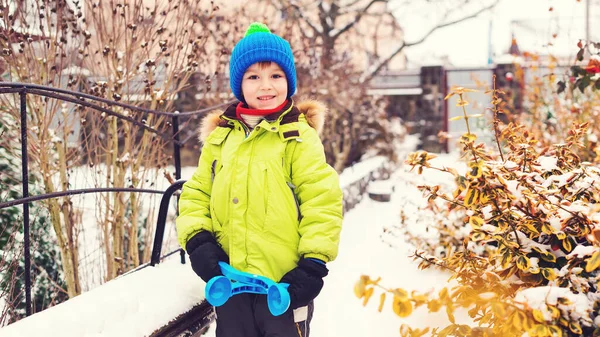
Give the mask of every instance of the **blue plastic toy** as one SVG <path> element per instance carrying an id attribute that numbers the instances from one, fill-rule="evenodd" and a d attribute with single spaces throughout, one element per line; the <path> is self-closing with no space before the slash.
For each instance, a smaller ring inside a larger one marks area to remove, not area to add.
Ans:
<path id="1" fill-rule="evenodd" d="M 210 279 L 205 288 L 205 296 L 208 302 L 215 307 L 223 305 L 231 296 L 241 293 L 267 294 L 267 298 L 268 308 L 273 316 L 278 316 L 286 312 L 290 304 L 290 297 L 287 289 L 290 285 L 286 283 L 277 283 L 268 278 L 239 271 L 223 261 L 218 263 L 224 276 L 217 276 Z"/>

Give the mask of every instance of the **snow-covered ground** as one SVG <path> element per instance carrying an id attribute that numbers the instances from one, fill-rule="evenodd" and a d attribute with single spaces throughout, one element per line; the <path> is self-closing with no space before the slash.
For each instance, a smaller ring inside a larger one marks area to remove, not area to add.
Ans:
<path id="1" fill-rule="evenodd" d="M 426 204 L 416 186 L 425 181 L 436 183 L 447 180 L 446 175 L 430 169 L 425 176 L 419 176 L 414 172 L 408 172 L 406 168 L 400 168 L 389 180 L 396 187 L 390 202 L 379 202 L 366 198 L 353 209 L 345 214 L 338 258 L 329 264 L 330 273 L 325 280 L 325 286 L 321 294 L 315 301 L 315 312 L 311 326 L 311 336 L 399 336 L 399 328 L 401 324 L 407 324 L 414 328 L 429 326 L 444 326 L 449 324 L 444 311 L 433 314 L 428 313 L 427 308 L 420 308 L 407 318 L 400 318 L 392 312 L 390 295 L 382 312 L 377 311 L 379 300 L 378 289 L 366 307 L 362 307 L 362 301 L 354 297 L 353 286 L 363 273 L 373 278 L 382 277 L 380 284 L 389 288 L 402 288 L 409 291 L 416 290 L 422 292 L 441 288 L 447 285 L 448 275 L 436 270 L 418 270 L 417 265 L 410 257 L 415 248 L 404 242 L 404 237 L 386 237 L 384 229 L 399 225 L 401 208 L 409 206 L 415 209 Z M 449 166 L 458 166 L 456 155 L 444 155 L 432 161 Z M 413 231 L 419 231 L 420 224 L 407 224 Z M 214 336 L 214 323 L 206 335 L 208 337 Z M 466 323 L 463 316 L 457 315 L 457 323 Z"/>

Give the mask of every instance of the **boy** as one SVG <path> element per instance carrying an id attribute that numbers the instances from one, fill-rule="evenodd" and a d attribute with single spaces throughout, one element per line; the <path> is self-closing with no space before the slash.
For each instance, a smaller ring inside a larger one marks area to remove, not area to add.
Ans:
<path id="1" fill-rule="evenodd" d="M 193 270 L 206 282 L 222 273 L 217 263 L 223 260 L 239 270 L 268 277 L 277 282 L 289 283 L 290 309 L 281 316 L 274 317 L 269 312 L 265 295 L 241 294 L 231 297 L 223 306 L 217 307 L 217 337 L 308 336 L 313 309 L 313 300 L 323 288 L 323 278 L 329 273 L 326 264 L 337 256 L 342 220 L 342 194 L 337 173 L 326 163 L 323 147 L 316 129 L 322 128 L 325 110 L 321 103 L 313 101 L 297 104 L 290 98 L 296 92 L 296 73 L 292 51 L 288 42 L 273 33 L 263 24 L 253 23 L 232 51 L 230 62 L 230 85 L 233 93 L 240 102 L 232 105 L 223 112 L 212 112 L 203 122 L 200 138 L 204 143 L 197 170 L 184 186 L 179 203 L 180 214 L 177 220 L 178 239 L 189 255 Z"/>

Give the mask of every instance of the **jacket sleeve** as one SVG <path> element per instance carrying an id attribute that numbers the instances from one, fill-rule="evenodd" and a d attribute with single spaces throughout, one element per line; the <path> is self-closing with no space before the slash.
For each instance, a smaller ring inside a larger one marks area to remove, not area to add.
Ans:
<path id="1" fill-rule="evenodd" d="M 292 182 L 296 187 L 296 192 L 300 203 L 301 221 L 299 226 L 300 240 L 298 249 L 300 255 L 306 258 L 316 258 L 328 262 L 333 261 L 337 256 L 343 216 L 343 200 L 342 191 L 340 187 L 338 174 L 331 166 L 327 165 L 323 146 L 315 130 L 308 126 L 302 133 L 301 142 L 297 142 L 292 156 Z"/>
<path id="2" fill-rule="evenodd" d="M 191 179 L 186 182 L 183 186 L 183 190 L 179 200 L 179 215 L 176 220 L 176 225 L 178 241 L 181 247 L 185 249 L 187 242 L 197 233 L 204 230 L 212 233 L 212 223 L 210 211 L 210 201 L 212 184 L 211 173 L 211 164 L 213 159 L 213 155 L 208 147 L 212 145 L 206 144 L 203 148 L 200 157 L 198 166 Z"/>

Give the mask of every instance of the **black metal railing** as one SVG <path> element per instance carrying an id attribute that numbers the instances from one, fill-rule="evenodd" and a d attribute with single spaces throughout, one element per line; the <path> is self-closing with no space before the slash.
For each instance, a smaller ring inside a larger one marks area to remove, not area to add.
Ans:
<path id="1" fill-rule="evenodd" d="M 0 209 L 22 204 L 23 210 L 24 242 L 24 268 L 26 308 L 26 316 L 32 315 L 31 292 L 31 271 L 30 224 L 29 203 L 36 201 L 71 195 L 105 192 L 130 192 L 164 194 L 159 215 L 159 224 L 163 222 L 162 226 L 157 225 L 157 229 L 154 240 L 151 266 L 155 265 L 160 259 L 160 255 L 169 199 L 183 184 L 181 177 L 181 146 L 195 135 L 190 135 L 181 142 L 179 126 L 180 118 L 198 115 L 232 103 L 228 102 L 197 111 L 185 112 L 167 112 L 148 109 L 79 92 L 33 84 L 21 83 L 0 82 L 0 94 L 18 94 L 20 99 L 20 125 L 21 147 L 22 185 L 22 198 L 0 203 Z M 27 95 L 36 95 L 73 103 L 126 121 L 156 135 L 173 144 L 173 162 L 175 169 L 175 177 L 178 181 L 165 191 L 130 188 L 97 188 L 73 190 L 30 196 L 29 191 L 28 169 L 29 165 L 28 152 Z M 172 133 L 167 134 L 151 127 L 131 117 L 116 112 L 109 107 L 119 107 L 137 112 L 166 116 L 171 119 Z M 163 200 L 166 204 L 163 211 Z M 99 105 L 105 103 L 108 107 Z M 158 227 L 163 227 L 160 231 Z"/>
<path id="2" fill-rule="evenodd" d="M 166 225 L 166 221 L 170 200 L 173 194 L 182 188 L 186 180 L 179 180 L 174 183 L 164 192 L 160 203 L 155 234 L 152 252 L 150 265 L 154 266 L 160 262 L 163 238 Z M 185 262 L 185 257 L 184 252 L 180 248 L 182 264 Z"/>

